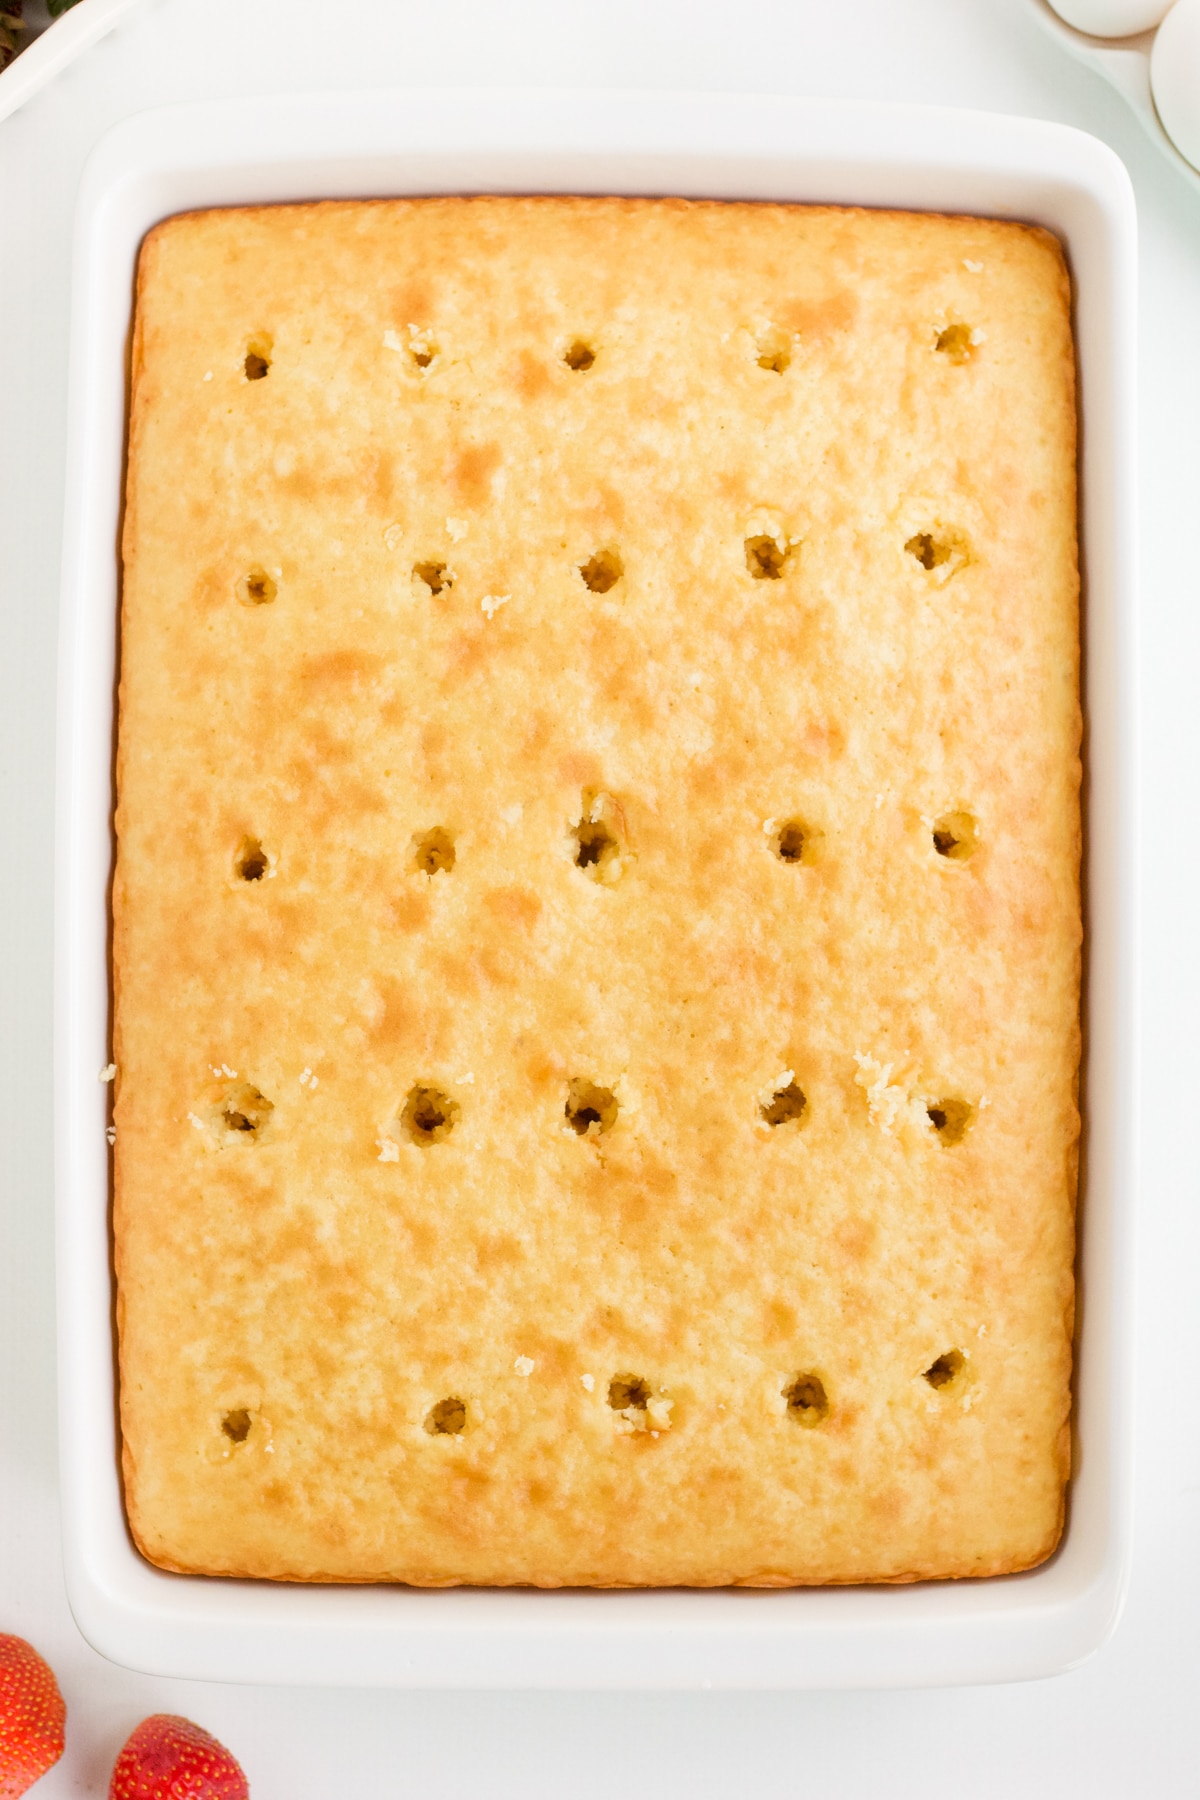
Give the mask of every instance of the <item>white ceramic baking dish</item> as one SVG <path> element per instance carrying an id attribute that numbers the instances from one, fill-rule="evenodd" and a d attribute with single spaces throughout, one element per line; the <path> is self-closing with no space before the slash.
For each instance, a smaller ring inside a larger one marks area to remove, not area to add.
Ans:
<path id="1" fill-rule="evenodd" d="M 226 1680 L 473 1687 L 832 1687 L 990 1682 L 1060 1672 L 1094 1651 L 1114 1626 L 1122 1601 L 1130 1539 L 1131 1266 L 1135 1130 L 1134 410 L 1135 218 L 1125 169 L 1098 141 L 1057 125 L 955 112 L 757 97 L 603 93 L 378 92 L 209 104 L 137 116 L 110 133 L 92 157 L 79 196 L 73 306 L 58 746 L 56 1122 L 63 1523 L 68 1596 L 83 1634 L 110 1658 L 149 1672 Z M 859 203 L 1013 216 L 1046 224 L 1064 240 L 1073 270 L 1082 394 L 1082 512 L 1086 597 L 1088 888 L 1086 1131 L 1075 1469 L 1065 1543 L 1041 1570 L 990 1582 L 792 1591 L 544 1592 L 288 1586 L 166 1575 L 141 1560 L 127 1535 L 117 1471 L 106 1088 L 96 1077 L 109 1058 L 107 895 L 111 864 L 113 706 L 127 347 L 135 254 L 153 222 L 186 208 L 310 197 L 484 190 L 675 194 Z"/>

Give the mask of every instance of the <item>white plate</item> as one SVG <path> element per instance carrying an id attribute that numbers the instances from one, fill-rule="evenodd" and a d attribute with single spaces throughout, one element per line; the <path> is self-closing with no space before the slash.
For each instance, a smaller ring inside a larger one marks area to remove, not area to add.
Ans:
<path id="1" fill-rule="evenodd" d="M 1080 62 L 1102 75 L 1129 104 L 1151 140 L 1194 190 L 1200 194 L 1200 172 L 1182 155 L 1162 125 L 1154 101 L 1150 77 L 1151 54 L 1158 27 L 1117 41 L 1084 33 L 1063 20 L 1046 0 L 1025 0 L 1044 30 Z"/>
<path id="2" fill-rule="evenodd" d="M 9 116 L 55 77 L 62 69 L 119 23 L 142 0 L 82 0 L 62 15 L 26 47 L 0 76 L 0 121 Z"/>
<path id="3" fill-rule="evenodd" d="M 224 1680 L 457 1687 L 764 1688 L 948 1684 L 1041 1676 L 1078 1663 L 1111 1632 L 1123 1600 L 1129 1539 L 1131 1346 L 1130 1306 L 1135 1124 L 1134 438 L 1135 218 L 1126 171 L 1105 146 L 1064 126 L 962 113 L 760 97 L 607 93 L 380 92 L 209 104 L 142 115 L 116 128 L 94 152 L 78 199 L 61 633 L 56 894 L 56 1116 L 62 1484 L 67 1590 L 80 1629 L 106 1656 L 149 1672 Z M 780 1591 L 545 1592 L 291 1586 L 166 1575 L 140 1559 L 127 1534 L 118 1479 L 106 1124 L 109 1003 L 106 895 L 111 866 L 113 703 L 127 346 L 135 254 L 148 227 L 183 208 L 312 197 L 482 190 L 673 194 L 847 202 L 1013 216 L 1045 223 L 1065 241 L 1075 280 L 1082 397 L 1083 556 L 1087 579 L 1088 852 L 1087 1089 L 1075 1476 L 1064 1546 L 1040 1571 L 984 1582 Z"/>

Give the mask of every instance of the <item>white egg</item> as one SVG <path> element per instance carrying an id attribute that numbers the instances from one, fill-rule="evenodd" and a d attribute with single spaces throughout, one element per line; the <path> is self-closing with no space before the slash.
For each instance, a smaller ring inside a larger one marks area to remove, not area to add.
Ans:
<path id="1" fill-rule="evenodd" d="M 1101 37 L 1118 38 L 1133 35 L 1152 28 L 1159 24 L 1170 9 L 1171 0 L 1050 0 L 1054 10 L 1067 22 L 1082 32 Z"/>
<path id="2" fill-rule="evenodd" d="M 1185 158 L 1200 170 L 1200 0 L 1177 0 L 1155 39 L 1151 57 L 1151 85 L 1154 102 L 1164 129 Z"/>

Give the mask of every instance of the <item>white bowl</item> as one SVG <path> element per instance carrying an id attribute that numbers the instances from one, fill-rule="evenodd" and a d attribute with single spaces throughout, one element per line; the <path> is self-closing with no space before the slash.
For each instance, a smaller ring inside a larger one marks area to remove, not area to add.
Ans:
<path id="1" fill-rule="evenodd" d="M 1049 1674 L 1078 1663 L 1111 1632 L 1122 1602 L 1129 1546 L 1131 1342 L 1130 1312 L 1135 1123 L 1134 441 L 1135 219 L 1125 169 L 1100 142 L 1058 125 L 933 110 L 759 97 L 609 93 L 425 91 L 246 100 L 160 111 L 129 120 L 103 140 L 88 166 L 77 207 L 61 641 L 56 894 L 56 1129 L 63 1522 L 68 1598 L 85 1637 L 112 1659 L 152 1673 L 226 1680 L 456 1687 L 789 1688 L 990 1682 Z M 857 203 L 1010 216 L 1044 223 L 1064 240 L 1075 281 L 1082 415 L 1082 519 L 1086 598 L 1088 909 L 1086 1110 L 1075 1469 L 1064 1545 L 1039 1571 L 982 1582 L 778 1591 L 543 1592 L 292 1586 L 169 1575 L 142 1561 L 127 1535 L 118 1474 L 105 1087 L 96 1076 L 109 1059 L 108 885 L 111 869 L 113 711 L 127 351 L 134 263 L 143 233 L 160 218 L 187 208 L 314 197 L 485 190 L 673 194 Z"/>
<path id="2" fill-rule="evenodd" d="M 1194 166 L 1168 133 L 1159 115 L 1151 82 L 1151 70 L 1154 48 L 1164 28 L 1160 25 L 1115 41 L 1088 33 L 1067 22 L 1047 0 L 1025 0 L 1030 10 L 1046 32 L 1085 66 L 1100 74 L 1127 102 L 1153 143 L 1191 187 L 1200 193 L 1200 166 Z"/>
<path id="3" fill-rule="evenodd" d="M 1200 176 L 1200 0 L 1177 0 L 1155 34 L 1150 53 L 1151 86 L 1157 115 L 1175 147 Z"/>

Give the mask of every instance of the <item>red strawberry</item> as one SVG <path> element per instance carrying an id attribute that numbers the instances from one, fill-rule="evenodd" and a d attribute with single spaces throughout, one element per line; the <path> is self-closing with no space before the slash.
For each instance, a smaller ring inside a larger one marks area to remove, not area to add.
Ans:
<path id="1" fill-rule="evenodd" d="M 62 1756 L 64 1747 L 65 1704 L 52 1671 L 41 1656 L 20 1637 L 0 1634 L 0 1800 L 17 1800 Z"/>
<path id="2" fill-rule="evenodd" d="M 133 1731 L 116 1760 L 109 1788 L 109 1800 L 249 1800 L 247 1779 L 237 1762 L 218 1740 L 185 1718 L 162 1714 L 149 1716 Z"/>

